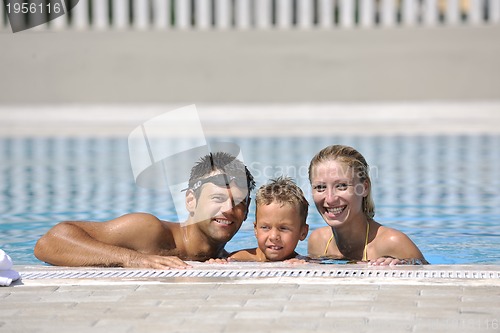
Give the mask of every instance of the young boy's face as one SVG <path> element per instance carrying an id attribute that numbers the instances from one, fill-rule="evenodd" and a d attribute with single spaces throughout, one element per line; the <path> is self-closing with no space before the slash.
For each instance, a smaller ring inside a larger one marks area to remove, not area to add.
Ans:
<path id="1" fill-rule="evenodd" d="M 274 202 L 268 205 L 261 205 L 257 206 L 256 219 L 254 226 L 255 233 L 259 247 L 269 261 L 277 261 L 289 259 L 293 256 L 296 247 L 299 240 L 304 240 L 308 232 L 308 227 L 301 219 L 297 208 L 289 204 L 282 204 Z"/>

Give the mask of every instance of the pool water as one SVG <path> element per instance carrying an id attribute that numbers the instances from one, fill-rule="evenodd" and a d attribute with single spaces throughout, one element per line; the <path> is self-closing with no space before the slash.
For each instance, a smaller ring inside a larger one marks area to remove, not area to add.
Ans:
<path id="1" fill-rule="evenodd" d="M 283 174 L 294 178 L 304 190 L 311 205 L 308 220 L 311 230 L 325 225 L 314 206 L 307 177 L 308 162 L 316 152 L 329 144 L 344 144 L 353 146 L 361 152 L 370 164 L 376 210 L 375 218 L 378 222 L 405 232 L 420 248 L 428 261 L 434 264 L 500 264 L 500 136 L 493 135 L 437 136 L 349 136 L 266 138 L 249 138 L 217 137 L 208 140 L 233 142 L 240 146 L 244 160 L 256 178 L 258 187 L 269 179 Z M 128 153 L 127 138 L 0 138 L 0 247 L 12 257 L 15 264 L 42 264 L 33 256 L 33 248 L 38 238 L 57 222 L 64 220 L 84 220 L 103 221 L 134 211 L 150 212 L 166 220 L 177 220 L 170 193 L 166 190 L 151 190 L 138 187 L 134 182 Z M 226 247 L 229 251 L 256 246 L 253 230 L 254 208 L 252 204 L 249 217 L 240 231 Z M 298 252 L 305 255 L 307 251 L 307 241 L 299 243 Z"/>

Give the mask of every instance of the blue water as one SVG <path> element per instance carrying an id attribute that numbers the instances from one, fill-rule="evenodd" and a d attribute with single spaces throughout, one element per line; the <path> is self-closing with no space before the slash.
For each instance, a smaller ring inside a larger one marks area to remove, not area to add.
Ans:
<path id="1" fill-rule="evenodd" d="M 311 230 L 325 225 L 314 208 L 307 179 L 307 168 L 312 155 L 329 144 L 345 144 L 353 146 L 363 153 L 370 165 L 376 206 L 376 220 L 383 224 L 403 231 L 416 243 L 430 262 L 436 264 L 500 264 L 500 136 L 472 135 L 468 136 L 350 136 L 265 138 L 210 138 L 211 141 L 230 141 L 240 145 L 244 160 L 255 176 L 259 187 L 269 178 L 284 174 L 293 177 L 304 190 L 312 205 L 308 219 Z M 167 220 L 177 219 L 169 191 L 142 189 L 134 183 L 128 153 L 127 138 L 2 138 L 0 142 L 0 247 L 10 255 L 16 264 L 42 264 L 33 255 L 33 248 L 37 239 L 56 223 L 63 220 L 83 220 L 104 221 L 132 211 L 148 212 Z M 252 205 L 249 217 L 240 231 L 227 247 L 229 251 L 256 246 L 252 228 L 255 209 Z M 298 252 L 306 255 L 307 241 L 299 243 Z"/>

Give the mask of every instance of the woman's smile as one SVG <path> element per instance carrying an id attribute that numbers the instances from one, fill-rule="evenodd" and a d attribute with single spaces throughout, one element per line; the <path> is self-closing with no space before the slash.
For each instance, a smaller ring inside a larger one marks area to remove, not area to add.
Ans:
<path id="1" fill-rule="evenodd" d="M 328 208 L 330 207 L 325 207 L 325 210 L 327 214 L 333 216 L 331 217 L 336 217 L 343 213 L 344 211 L 347 207 L 347 205 L 344 205 L 335 207 Z"/>

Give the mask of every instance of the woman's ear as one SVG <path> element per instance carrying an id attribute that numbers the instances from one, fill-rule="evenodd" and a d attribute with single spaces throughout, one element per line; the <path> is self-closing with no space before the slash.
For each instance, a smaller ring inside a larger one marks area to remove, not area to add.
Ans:
<path id="1" fill-rule="evenodd" d="M 368 196 L 368 195 L 370 191 L 371 184 L 369 180 L 368 179 L 364 181 L 363 184 L 364 189 L 363 194 L 362 196 L 364 197 Z"/>
<path id="2" fill-rule="evenodd" d="M 304 239 L 307 237 L 309 229 L 309 225 L 307 223 L 303 226 L 302 226 L 301 230 L 300 241 L 306 240 Z"/>
<path id="3" fill-rule="evenodd" d="M 197 202 L 197 200 L 196 198 L 193 190 L 187 190 L 185 198 L 185 202 L 187 211 L 192 215 L 194 214 Z"/>

